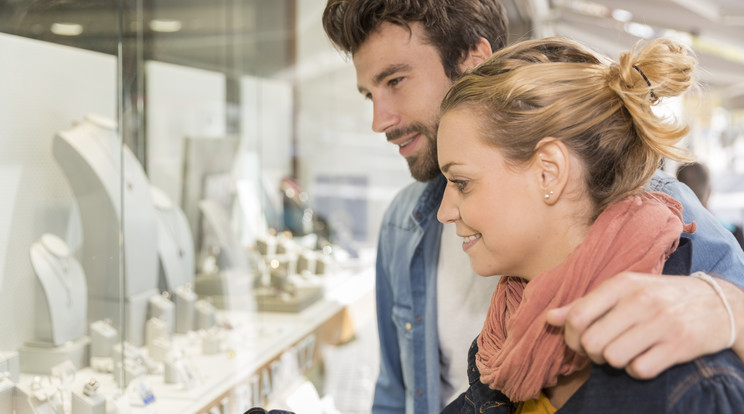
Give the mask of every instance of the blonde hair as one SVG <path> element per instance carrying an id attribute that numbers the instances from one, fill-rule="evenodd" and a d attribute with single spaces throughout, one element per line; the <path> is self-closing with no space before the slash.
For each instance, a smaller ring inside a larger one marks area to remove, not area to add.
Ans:
<path id="1" fill-rule="evenodd" d="M 654 114 L 651 109 L 661 98 L 679 95 L 693 85 L 692 72 L 697 60 L 689 55 L 686 48 L 668 39 L 656 39 L 622 54 L 615 63 L 566 38 L 552 37 L 518 43 L 498 52 L 455 83 L 442 102 L 441 114 L 463 105 L 481 115 L 483 120 L 480 127 L 487 142 L 499 148 L 510 163 L 518 165 L 531 160 L 540 140 L 551 136 L 560 140 L 583 161 L 588 192 L 595 207 L 595 217 L 608 205 L 626 196 L 640 191 L 653 175 L 662 157 L 683 161 L 690 159 L 688 151 L 675 146 L 688 132 L 688 126 L 665 120 Z"/>

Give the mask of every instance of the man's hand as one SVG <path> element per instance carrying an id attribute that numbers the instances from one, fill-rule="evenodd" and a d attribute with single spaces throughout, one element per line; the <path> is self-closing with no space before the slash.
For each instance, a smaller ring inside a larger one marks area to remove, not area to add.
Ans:
<path id="1" fill-rule="evenodd" d="M 664 276 L 624 272 L 604 282 L 594 291 L 566 306 L 549 311 L 547 316 L 549 324 L 565 328 L 565 339 L 568 346 L 578 352 L 586 354 L 596 363 L 608 363 L 617 368 L 624 368 L 633 377 L 644 379 L 653 378 L 672 365 L 690 361 L 702 355 L 718 352 L 727 346 L 730 338 L 729 317 L 721 300 L 713 289 L 704 281 L 696 278 L 681 276 Z M 725 281 L 717 279 L 725 294 L 736 318 L 737 339 L 733 349 L 744 360 L 744 333 L 741 328 L 744 323 L 744 291 Z"/>

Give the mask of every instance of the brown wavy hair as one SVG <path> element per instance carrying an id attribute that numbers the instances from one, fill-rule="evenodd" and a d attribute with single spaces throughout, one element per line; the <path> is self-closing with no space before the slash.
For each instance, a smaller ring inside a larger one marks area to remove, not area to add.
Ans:
<path id="1" fill-rule="evenodd" d="M 673 120 L 659 118 L 651 109 L 661 98 L 679 95 L 695 84 L 692 75 L 696 61 L 686 48 L 668 39 L 657 39 L 637 44 L 633 50 L 621 54 L 617 62 L 610 61 L 574 41 L 559 36 L 518 43 L 493 55 L 453 85 L 441 104 L 441 114 L 464 105 L 482 115 L 481 127 L 484 139 L 501 150 L 508 162 L 516 166 L 531 160 L 539 142 L 544 137 L 553 137 L 560 140 L 583 161 L 587 190 L 595 207 L 595 217 L 608 205 L 626 196 L 641 191 L 658 167 L 662 156 L 683 162 L 690 159 L 690 152 L 676 145 L 688 133 L 688 127 Z"/>
<path id="2" fill-rule="evenodd" d="M 504 6 L 497 0 L 329 0 L 324 11 L 322 19 L 324 30 L 334 45 L 343 52 L 353 55 L 367 39 L 382 23 L 386 22 L 409 28 L 410 23 L 419 22 L 424 27 L 427 39 L 438 51 L 447 76 L 454 80 L 460 77 L 459 65 L 466 56 L 476 45 L 480 38 L 485 38 L 490 44 L 492 51 L 502 49 L 506 45 L 508 34 L 508 22 Z"/>

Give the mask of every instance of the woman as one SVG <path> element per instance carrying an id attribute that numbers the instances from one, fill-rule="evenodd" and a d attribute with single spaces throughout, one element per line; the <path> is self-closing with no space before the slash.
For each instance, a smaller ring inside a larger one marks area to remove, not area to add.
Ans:
<path id="1" fill-rule="evenodd" d="M 439 165 L 448 182 L 438 216 L 441 222 L 454 222 L 474 270 L 481 275 L 503 275 L 491 303 L 483 330 L 474 343 L 469 356 L 470 388 L 445 409 L 444 413 L 550 413 L 554 412 L 587 413 L 726 413 L 740 412 L 744 406 L 744 367 L 730 350 L 673 367 L 652 381 L 636 381 L 620 370 L 591 364 L 590 360 L 565 346 L 561 330 L 546 323 L 546 312 L 581 297 L 604 280 L 624 270 L 661 274 L 664 265 L 688 269 L 691 244 L 679 234 L 694 232 L 695 225 L 682 223 L 680 203 L 663 194 L 642 191 L 663 157 L 684 161 L 689 159 L 685 151 L 675 147 L 688 129 L 657 117 L 651 109 L 663 97 L 679 95 L 691 86 L 695 61 L 682 46 L 659 38 L 612 63 L 567 39 L 551 38 L 521 43 L 502 50 L 457 82 L 443 101 L 438 138 Z"/>

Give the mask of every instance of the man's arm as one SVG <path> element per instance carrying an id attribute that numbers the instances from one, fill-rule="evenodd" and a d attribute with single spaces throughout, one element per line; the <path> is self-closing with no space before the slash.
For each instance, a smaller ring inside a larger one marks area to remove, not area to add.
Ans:
<path id="1" fill-rule="evenodd" d="M 549 322 L 565 328 L 566 343 L 573 349 L 586 353 L 597 363 L 606 361 L 618 368 L 625 368 L 632 375 L 639 378 L 651 378 L 672 365 L 725 349 L 730 337 L 729 316 L 721 300 L 710 286 L 702 280 L 687 277 L 659 276 L 623 273 L 603 283 L 599 288 L 568 306 L 549 313 Z M 731 233 L 703 206 L 689 188 L 664 172 L 657 171 L 646 189 L 650 191 L 661 191 L 673 197 L 683 205 L 683 218 L 686 223 L 696 221 L 697 231 L 688 237 L 693 241 L 691 272 L 700 271 L 723 278 L 719 282 L 732 309 L 738 332 L 744 332 L 744 281 L 744 254 Z M 733 348 L 739 357 L 744 359 L 744 333 L 738 335 Z"/>
<path id="2" fill-rule="evenodd" d="M 729 317 L 721 299 L 705 281 L 690 277 L 649 275 L 626 272 L 606 281 L 593 291 L 569 305 L 548 312 L 548 323 L 564 327 L 566 343 L 573 349 L 586 354 L 596 363 L 607 363 L 618 368 L 625 368 L 630 375 L 639 378 L 652 378 L 673 365 L 691 360 L 702 355 L 721 351 L 727 346 L 730 338 Z M 740 358 L 744 359 L 744 312 L 744 291 L 729 282 L 718 280 L 733 312 L 737 334 L 733 349 Z"/>
<path id="3" fill-rule="evenodd" d="M 376 294 L 377 322 L 380 345 L 380 369 L 375 388 L 372 411 L 373 414 L 395 413 L 405 413 L 405 389 L 403 381 L 399 346 L 398 345 L 397 331 L 392 318 L 393 302 L 393 296 L 389 278 L 386 271 L 385 248 L 382 244 L 383 232 L 381 231 L 378 246 L 376 264 Z"/>

